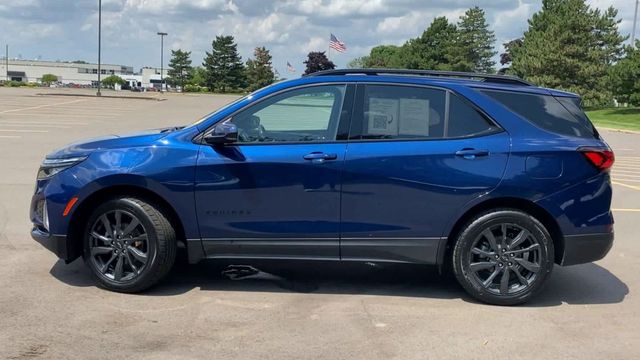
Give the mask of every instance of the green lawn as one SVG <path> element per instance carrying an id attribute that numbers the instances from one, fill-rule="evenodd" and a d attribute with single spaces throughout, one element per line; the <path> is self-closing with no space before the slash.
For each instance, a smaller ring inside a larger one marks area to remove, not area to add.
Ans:
<path id="1" fill-rule="evenodd" d="M 599 110 L 587 111 L 587 114 L 596 127 L 602 127 L 640 131 L 640 108 L 610 108 Z"/>

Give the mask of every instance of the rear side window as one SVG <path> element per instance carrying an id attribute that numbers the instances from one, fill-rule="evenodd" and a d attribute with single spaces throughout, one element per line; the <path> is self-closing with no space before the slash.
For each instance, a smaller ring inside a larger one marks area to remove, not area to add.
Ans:
<path id="1" fill-rule="evenodd" d="M 474 108 L 465 100 L 455 94 L 451 94 L 450 99 L 449 116 L 447 129 L 446 133 L 447 137 L 460 137 L 471 136 L 495 130 L 496 128 L 488 119 Z"/>
<path id="2" fill-rule="evenodd" d="M 594 127 L 581 109 L 577 99 L 570 98 L 556 97 L 549 95 L 530 94 L 510 92 L 484 90 L 483 93 L 491 97 L 504 105 L 514 112 L 536 125 L 544 129 L 558 134 L 586 138 L 592 138 L 597 137 Z"/>
<path id="3" fill-rule="evenodd" d="M 466 101 L 456 95 L 440 89 L 393 85 L 364 85 L 358 93 L 352 126 L 349 138 L 370 140 L 437 139 L 472 136 L 489 131 L 496 131 L 496 127 Z"/>

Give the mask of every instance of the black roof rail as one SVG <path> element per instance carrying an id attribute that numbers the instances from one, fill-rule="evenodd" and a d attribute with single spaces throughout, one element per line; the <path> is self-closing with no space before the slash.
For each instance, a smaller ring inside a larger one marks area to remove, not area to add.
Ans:
<path id="1" fill-rule="evenodd" d="M 401 69 L 373 68 L 367 68 L 365 69 L 342 69 L 326 70 L 313 73 L 303 76 L 314 77 L 318 76 L 363 75 L 398 75 L 417 76 L 440 77 L 453 77 L 469 79 L 476 79 L 487 82 L 518 85 L 533 86 L 533 84 L 522 79 L 516 76 L 478 73 L 453 71 L 425 70 Z"/>

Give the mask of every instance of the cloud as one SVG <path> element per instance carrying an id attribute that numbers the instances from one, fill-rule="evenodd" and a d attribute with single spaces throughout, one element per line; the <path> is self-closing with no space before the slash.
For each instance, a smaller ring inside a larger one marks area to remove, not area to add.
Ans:
<path id="1" fill-rule="evenodd" d="M 327 51 L 329 34 L 333 33 L 346 43 L 349 49 L 345 54 L 332 53 L 330 58 L 340 66 L 344 66 L 352 58 L 366 54 L 372 47 L 381 44 L 401 44 L 409 38 L 420 35 L 435 16 L 445 16 L 454 22 L 468 8 L 477 5 L 485 9 L 489 23 L 497 35 L 496 49 L 501 52 L 502 43 L 521 35 L 527 26 L 527 19 L 542 6 L 540 0 L 236 0 L 102 0 L 103 60 L 107 62 L 135 66 L 159 66 L 159 39 L 155 32 L 164 31 L 170 34 L 165 40 L 166 50 L 181 48 L 192 52 L 193 64 L 200 64 L 215 35 L 229 34 L 235 37 L 244 60 L 251 56 L 256 46 L 265 46 L 271 50 L 276 67 L 286 75 L 285 65 L 288 60 L 300 71 L 307 52 L 313 50 Z M 22 54 L 24 58 L 34 58 L 40 55 L 46 59 L 97 61 L 97 1 L 57 0 L 0 0 L 0 44 L 9 43 L 12 55 Z M 612 5 L 618 7 L 621 20 L 620 31 L 627 34 L 631 31 L 634 3 L 616 0 L 589 0 L 590 5 L 604 9 Z"/>

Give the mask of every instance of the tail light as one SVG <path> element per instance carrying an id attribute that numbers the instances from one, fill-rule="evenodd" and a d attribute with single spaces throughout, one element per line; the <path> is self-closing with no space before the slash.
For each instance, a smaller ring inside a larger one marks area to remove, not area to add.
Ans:
<path id="1" fill-rule="evenodd" d="M 579 150 L 591 164 L 595 166 L 599 171 L 605 171 L 611 168 L 615 160 L 615 156 L 612 150 L 606 149 L 607 150 L 602 149 L 584 148 Z"/>

